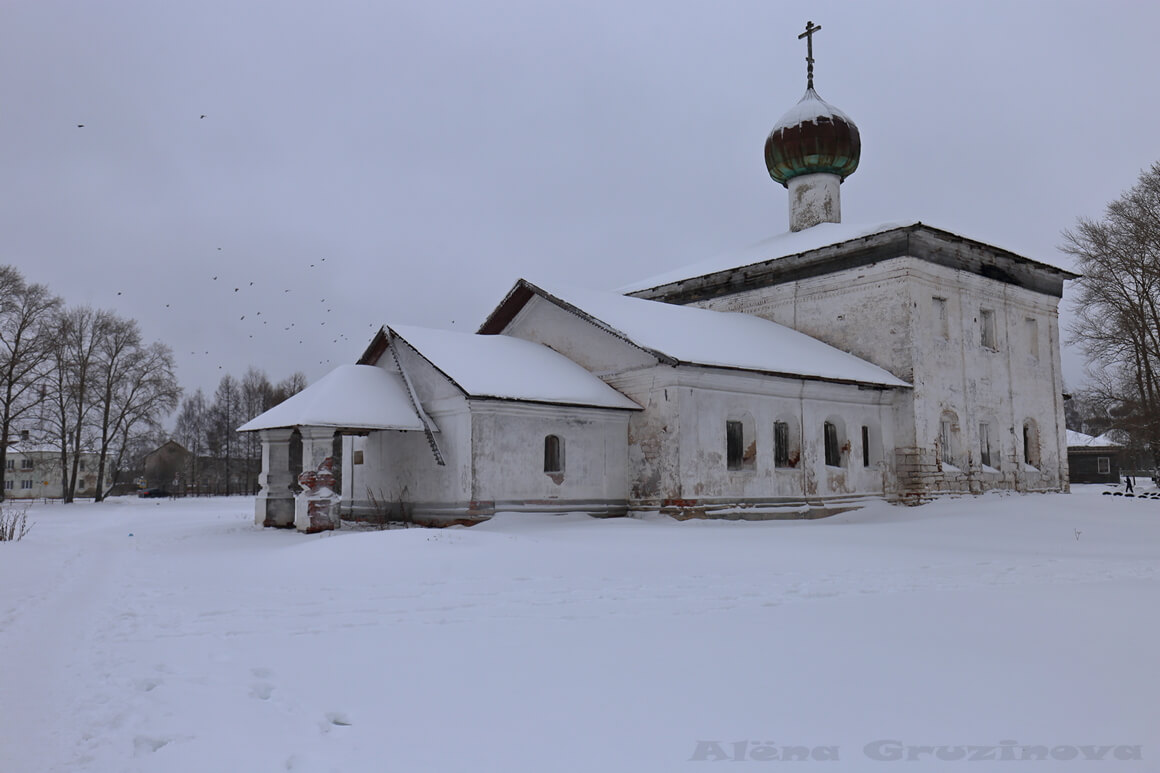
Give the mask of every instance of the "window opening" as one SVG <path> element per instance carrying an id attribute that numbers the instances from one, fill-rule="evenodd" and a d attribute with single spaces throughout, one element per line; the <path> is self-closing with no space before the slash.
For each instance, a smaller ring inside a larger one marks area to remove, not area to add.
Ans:
<path id="1" fill-rule="evenodd" d="M 563 444 L 561 438 L 555 435 L 549 435 L 545 437 L 544 448 L 544 473 L 556 473 L 563 472 Z"/>
<path id="2" fill-rule="evenodd" d="M 996 335 L 994 311 L 989 309 L 980 309 L 981 325 L 981 340 L 982 346 L 993 350 L 997 349 L 997 342 Z"/>
<path id="3" fill-rule="evenodd" d="M 833 423 L 828 421 L 823 424 L 825 463 L 828 466 L 841 466 L 841 458 L 838 440 L 837 426 Z"/>

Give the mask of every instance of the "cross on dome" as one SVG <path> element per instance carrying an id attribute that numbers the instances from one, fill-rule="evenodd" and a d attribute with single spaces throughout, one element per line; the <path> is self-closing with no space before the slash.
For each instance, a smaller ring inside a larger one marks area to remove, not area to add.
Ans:
<path id="1" fill-rule="evenodd" d="M 812 50 L 812 37 L 814 33 L 821 30 L 821 25 L 815 25 L 812 21 L 807 21 L 806 30 L 798 36 L 799 40 L 803 38 L 807 38 L 807 89 L 813 89 L 813 70 L 814 60 Z"/>

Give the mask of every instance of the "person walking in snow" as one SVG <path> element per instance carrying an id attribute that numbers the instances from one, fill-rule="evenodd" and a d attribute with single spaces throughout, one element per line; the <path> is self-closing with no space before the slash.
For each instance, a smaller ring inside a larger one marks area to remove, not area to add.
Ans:
<path id="1" fill-rule="evenodd" d="M 1133 482 L 1129 474 L 1125 473 L 1125 493 L 1133 493 Z"/>

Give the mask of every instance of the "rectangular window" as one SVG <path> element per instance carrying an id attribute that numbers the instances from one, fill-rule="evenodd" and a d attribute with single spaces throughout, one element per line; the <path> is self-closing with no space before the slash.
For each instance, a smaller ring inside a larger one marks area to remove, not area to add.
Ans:
<path id="1" fill-rule="evenodd" d="M 85 463 L 82 459 L 82 461 L 79 461 L 79 471 L 85 471 L 86 467 L 85 468 Z"/>
<path id="2" fill-rule="evenodd" d="M 1037 426 L 1030 419 L 1024 423 L 1023 430 L 1023 441 L 1024 461 L 1028 466 L 1038 468 L 1040 465 Z"/>
<path id="3" fill-rule="evenodd" d="M 32 489 L 32 480 L 22 480 L 21 483 L 21 489 L 26 490 Z"/>
<path id="4" fill-rule="evenodd" d="M 1097 464 L 1098 474 L 1105 475 L 1110 474 L 1110 457 L 1097 457 Z"/>
<path id="5" fill-rule="evenodd" d="M 947 307 L 947 299 L 940 297 L 932 297 L 934 324 L 934 329 L 937 337 L 945 340 L 949 340 L 949 325 Z"/>
<path id="6" fill-rule="evenodd" d="M 953 457 L 952 440 L 952 424 L 950 420 L 943 418 L 940 424 L 940 441 L 941 459 L 945 463 L 954 465 Z"/>
<path id="7" fill-rule="evenodd" d="M 743 422 L 730 420 L 726 422 L 727 460 L 727 470 L 741 470 L 743 466 L 744 438 Z"/>
<path id="8" fill-rule="evenodd" d="M 21 465 L 21 470 L 29 470 L 33 469 L 33 460 L 29 458 L 21 459 L 22 464 Z"/>
<path id="9" fill-rule="evenodd" d="M 983 347 L 994 350 L 997 350 L 997 343 L 994 311 L 989 309 L 980 309 L 981 333 L 981 343 Z"/>
<path id="10" fill-rule="evenodd" d="M 823 426 L 824 436 L 824 442 L 825 464 L 828 466 L 841 466 L 841 458 L 836 425 L 831 422 L 825 422 Z"/>
<path id="11" fill-rule="evenodd" d="M 1039 358 L 1039 351 L 1038 328 L 1037 320 L 1034 318 L 1025 318 L 1025 325 L 1028 349 L 1031 357 L 1038 361 Z"/>
<path id="12" fill-rule="evenodd" d="M 4 488 L 7 490 L 12 490 L 14 482 L 11 480 L 5 480 L 4 484 Z"/>
<path id="13" fill-rule="evenodd" d="M 774 425 L 775 467 L 789 467 L 789 428 L 787 423 L 778 421 Z"/>
<path id="14" fill-rule="evenodd" d="M 6 459 L 6 470 L 15 470 L 15 459 Z"/>
<path id="15" fill-rule="evenodd" d="M 990 430 L 988 423 L 980 423 L 979 429 L 980 447 L 980 458 L 981 464 L 988 467 L 992 467 Z"/>
<path id="16" fill-rule="evenodd" d="M 862 447 L 863 463 L 864 467 L 870 467 L 870 449 L 869 426 L 862 426 L 861 430 L 862 436 Z"/>

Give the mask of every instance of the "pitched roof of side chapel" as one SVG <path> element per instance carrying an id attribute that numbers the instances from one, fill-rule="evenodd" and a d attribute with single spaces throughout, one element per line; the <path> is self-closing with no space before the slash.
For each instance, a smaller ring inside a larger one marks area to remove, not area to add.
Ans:
<path id="1" fill-rule="evenodd" d="M 640 406 L 571 360 L 541 344 L 508 336 L 492 336 L 412 326 L 387 325 L 368 348 L 360 362 L 377 361 L 385 352 L 386 337 L 402 341 L 437 369 L 468 397 L 633 410 L 641 410 Z"/>
<path id="2" fill-rule="evenodd" d="M 682 306 L 581 288 L 537 285 L 521 278 L 480 329 L 481 334 L 499 334 L 535 295 L 543 298 L 671 365 L 683 364 L 752 371 L 796 378 L 903 388 L 911 386 L 880 367 L 795 330 L 752 315 Z"/>

